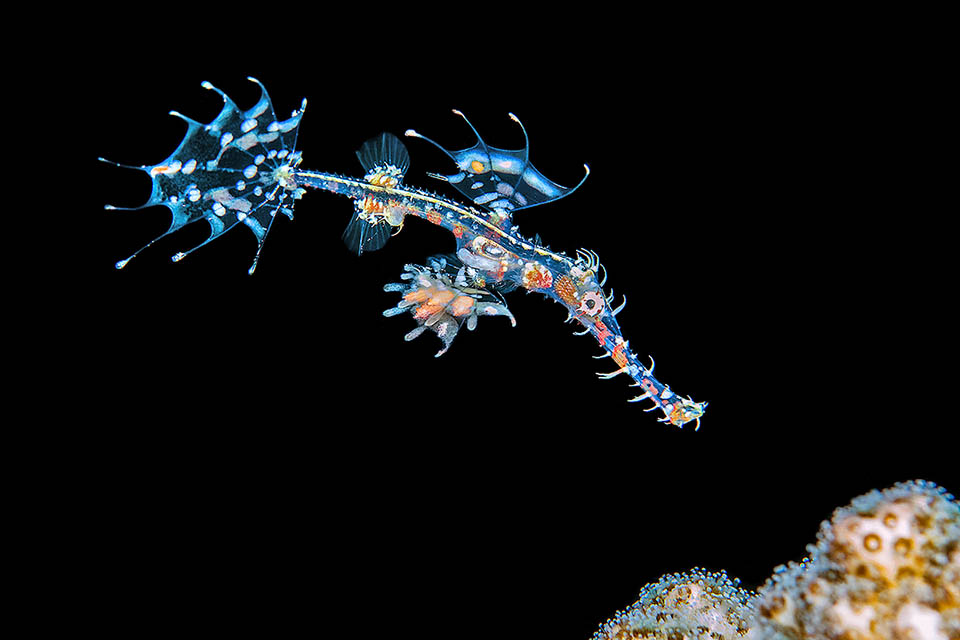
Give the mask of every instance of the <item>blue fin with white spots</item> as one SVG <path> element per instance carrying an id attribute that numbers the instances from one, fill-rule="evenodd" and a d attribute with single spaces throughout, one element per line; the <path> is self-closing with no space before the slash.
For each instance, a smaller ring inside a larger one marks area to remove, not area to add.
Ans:
<path id="1" fill-rule="evenodd" d="M 174 111 L 169 113 L 184 120 L 188 126 L 184 139 L 167 159 L 156 165 L 130 166 L 99 159 L 120 166 L 141 170 L 149 174 L 153 182 L 151 196 L 142 206 L 128 208 L 106 205 L 107 209 L 139 209 L 162 204 L 170 209 L 172 217 L 169 229 L 127 258 L 116 263 L 118 269 L 122 268 L 135 256 L 158 240 L 191 223 L 206 219 L 210 227 L 210 236 L 195 248 L 173 255 L 172 260 L 177 261 L 241 223 L 256 236 L 258 247 L 248 273 L 253 273 L 266 237 L 278 212 L 292 218 L 294 202 L 304 192 L 293 179 L 293 172 L 302 159 L 295 149 L 298 128 L 307 100 L 286 120 L 278 121 L 265 88 L 255 78 L 247 78 L 261 87 L 261 97 L 252 108 L 242 112 L 226 94 L 207 82 L 202 83 L 202 87 L 218 92 L 224 99 L 223 109 L 211 123 L 203 124 Z"/>
<path id="2" fill-rule="evenodd" d="M 456 164 L 460 171 L 453 175 L 428 174 L 432 177 L 447 181 L 474 204 L 485 208 L 507 218 L 515 211 L 557 200 L 568 195 L 582 185 L 589 173 L 589 167 L 584 165 L 585 175 L 575 187 L 564 187 L 548 179 L 531 165 L 529 159 L 529 140 L 525 129 L 519 119 L 511 113 L 509 117 L 520 126 L 526 143 L 523 149 L 515 150 L 500 149 L 487 145 L 463 113 L 452 111 L 464 119 L 476 135 L 477 141 L 472 147 L 457 151 L 452 151 L 411 129 L 406 131 L 405 135 L 426 140 L 446 153 Z"/>

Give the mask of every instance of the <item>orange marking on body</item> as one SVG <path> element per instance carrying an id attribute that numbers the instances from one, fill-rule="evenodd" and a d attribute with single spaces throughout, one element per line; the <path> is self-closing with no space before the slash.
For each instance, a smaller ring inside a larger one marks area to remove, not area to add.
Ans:
<path id="1" fill-rule="evenodd" d="M 659 396 L 659 392 L 651 381 L 647 378 L 643 378 L 639 381 L 642 388 L 649 392 L 651 398 L 658 406 L 662 406 L 662 403 L 658 396 Z"/>
<path id="2" fill-rule="evenodd" d="M 478 174 L 483 173 L 485 169 L 484 165 L 480 162 L 476 160 L 473 160 L 470 165 L 473 172 Z"/>
<path id="3" fill-rule="evenodd" d="M 370 181 L 371 183 L 378 186 L 393 187 L 397 185 L 398 181 L 395 177 L 385 174 L 376 174 Z"/>
<path id="4" fill-rule="evenodd" d="M 684 419 L 684 409 L 682 404 L 678 404 L 669 410 L 669 404 L 667 408 L 670 412 L 669 418 L 672 424 L 676 425 L 681 426 L 686 422 Z"/>
<path id="5" fill-rule="evenodd" d="M 422 302 L 427 300 L 430 296 L 429 290 L 425 289 L 415 289 L 417 290 L 410 291 L 404 294 L 404 300 L 411 302 Z"/>
<path id="6" fill-rule="evenodd" d="M 607 328 L 601 320 L 596 320 L 594 324 L 597 328 L 597 332 L 596 336 L 599 343 L 603 346 L 605 346 L 605 339 L 613 335 Z"/>
<path id="7" fill-rule="evenodd" d="M 553 278 L 549 270 L 538 263 L 532 262 L 528 262 L 524 267 L 522 274 L 522 286 L 528 289 L 547 289 L 551 287 L 553 282 Z"/>
<path id="8" fill-rule="evenodd" d="M 434 306 L 443 307 L 453 299 L 455 294 L 451 291 L 447 290 L 436 290 L 430 298 L 428 304 Z"/>
<path id="9" fill-rule="evenodd" d="M 572 306 L 579 304 L 576 295 L 577 291 L 571 279 L 565 275 L 560 275 L 554 282 L 554 288 L 563 301 Z"/>
<path id="10" fill-rule="evenodd" d="M 427 303 L 418 307 L 414 315 L 415 318 L 420 319 L 425 319 L 442 310 L 443 306 L 437 306 Z"/>
<path id="11" fill-rule="evenodd" d="M 427 220 L 433 224 L 440 225 L 442 221 L 442 217 L 440 213 L 436 211 L 429 211 L 426 216 Z"/>
<path id="12" fill-rule="evenodd" d="M 475 303 L 474 299 L 468 296 L 458 296 L 452 301 L 451 310 L 454 316 L 461 316 L 468 313 Z"/>
<path id="13" fill-rule="evenodd" d="M 452 231 L 456 238 L 461 238 L 464 232 L 464 228 L 462 224 L 458 222 L 453 225 Z"/>
<path id="14" fill-rule="evenodd" d="M 620 367 L 624 367 L 628 365 L 628 360 L 624 352 L 624 346 L 622 343 L 617 345 L 614 349 L 612 353 L 612 358 Z"/>
<path id="15" fill-rule="evenodd" d="M 364 212 L 368 214 L 373 213 L 382 213 L 384 206 L 382 202 L 375 198 L 368 197 L 363 200 L 362 207 Z"/>

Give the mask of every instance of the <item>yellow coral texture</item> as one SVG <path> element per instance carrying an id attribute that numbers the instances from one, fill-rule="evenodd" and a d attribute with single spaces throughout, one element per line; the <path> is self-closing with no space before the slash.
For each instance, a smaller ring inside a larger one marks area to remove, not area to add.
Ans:
<path id="1" fill-rule="evenodd" d="M 689 573 L 668 575 L 643 588 L 636 603 L 607 621 L 594 635 L 594 640 L 624 640 L 651 639 L 677 640 L 746 638 L 750 640 L 960 640 L 960 506 L 954 497 L 933 483 L 913 480 L 858 497 L 821 524 L 816 543 L 807 547 L 811 554 L 801 562 L 779 567 L 756 593 L 746 591 L 722 573 L 709 573 L 696 569 Z"/>

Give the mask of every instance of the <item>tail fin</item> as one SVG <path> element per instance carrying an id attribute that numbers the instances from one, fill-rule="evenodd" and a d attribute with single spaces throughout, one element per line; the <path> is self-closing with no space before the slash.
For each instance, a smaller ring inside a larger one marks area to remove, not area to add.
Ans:
<path id="1" fill-rule="evenodd" d="M 188 251 L 175 254 L 171 259 L 176 262 L 242 222 L 256 236 L 257 252 L 248 272 L 253 274 L 266 237 L 278 211 L 292 218 L 294 202 L 303 192 L 292 179 L 292 171 L 301 162 L 300 153 L 295 150 L 298 127 L 307 101 L 286 120 L 278 122 L 265 87 L 253 78 L 247 78 L 261 86 L 261 97 L 252 108 L 243 111 L 224 93 L 208 82 L 201 83 L 203 87 L 217 92 L 223 97 L 224 105 L 218 116 L 211 123 L 203 124 L 174 111 L 169 113 L 184 120 L 188 126 L 186 135 L 172 155 L 158 165 L 133 167 L 101 159 L 119 166 L 141 170 L 149 174 L 153 182 L 151 196 L 147 202 L 131 210 L 162 204 L 170 209 L 172 217 L 169 229 L 127 258 L 116 263 L 118 269 L 122 268 L 135 256 L 158 240 L 191 223 L 206 219 L 210 227 L 210 235 L 205 241 Z M 124 209 L 108 205 L 106 209 Z"/>
<path id="2" fill-rule="evenodd" d="M 398 232 L 402 226 L 403 215 L 399 208 L 392 207 L 386 198 L 372 194 L 365 198 L 355 200 L 355 211 L 343 234 L 343 239 L 348 248 L 359 255 L 366 251 L 374 251 L 383 247 L 392 235 Z M 357 156 L 365 171 L 364 179 L 373 186 L 392 188 L 399 185 L 409 167 L 410 161 L 409 155 L 405 147 L 397 137 L 388 133 L 383 134 L 365 142 L 357 152 Z"/>

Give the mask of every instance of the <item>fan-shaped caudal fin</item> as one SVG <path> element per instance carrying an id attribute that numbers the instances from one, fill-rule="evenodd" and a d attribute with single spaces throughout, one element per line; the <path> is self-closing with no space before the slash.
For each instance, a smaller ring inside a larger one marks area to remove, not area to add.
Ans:
<path id="1" fill-rule="evenodd" d="M 520 125 L 525 141 L 524 149 L 515 150 L 500 149 L 487 145 L 463 113 L 454 109 L 454 113 L 462 117 L 477 137 L 477 142 L 471 147 L 457 151 L 452 151 L 411 129 L 405 135 L 423 139 L 437 147 L 452 159 L 460 171 L 453 175 L 428 174 L 433 177 L 447 181 L 476 205 L 484 207 L 507 219 L 513 211 L 546 203 L 565 197 L 582 185 L 589 173 L 589 167 L 584 165 L 585 175 L 577 185 L 571 188 L 562 186 L 548 179 L 529 163 L 529 142 L 526 131 L 519 119 L 511 113 L 509 117 Z"/>
<path id="2" fill-rule="evenodd" d="M 169 229 L 127 258 L 116 263 L 117 268 L 123 268 L 130 260 L 157 240 L 191 223 L 206 219 L 210 227 L 210 235 L 205 241 L 190 250 L 173 255 L 172 260 L 177 261 L 242 222 L 257 238 L 257 251 L 248 272 L 253 273 L 266 237 L 278 212 L 292 218 L 294 203 L 303 193 L 293 178 L 293 171 L 300 162 L 300 155 L 295 149 L 298 128 L 307 100 L 284 121 L 278 120 L 266 89 L 256 79 L 248 78 L 260 86 L 262 96 L 252 108 L 243 111 L 223 92 L 206 81 L 201 85 L 220 94 L 224 103 L 220 114 L 206 125 L 174 111 L 169 112 L 187 122 L 187 132 L 177 148 L 167 159 L 157 165 L 129 166 L 102 159 L 115 165 L 142 170 L 149 174 L 153 182 L 150 198 L 141 206 L 129 208 L 107 205 L 107 209 L 140 209 L 161 204 L 170 209 L 172 217 Z"/>
<path id="3" fill-rule="evenodd" d="M 437 358 L 446 352 L 464 322 L 469 330 L 475 329 L 478 317 L 485 315 L 503 315 L 509 318 L 512 325 L 516 325 L 515 319 L 507 307 L 496 301 L 500 299 L 485 288 L 479 288 L 465 276 L 465 266 L 442 257 L 434 257 L 429 260 L 429 266 L 407 265 L 401 278 L 410 284 L 391 283 L 384 286 L 385 291 L 401 292 L 403 296 L 397 306 L 384 311 L 384 316 L 394 316 L 410 310 L 419 326 L 407 334 L 404 339 L 412 340 L 430 328 L 442 340 L 443 348 L 436 354 Z"/>

